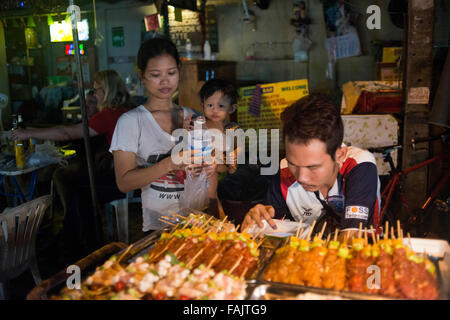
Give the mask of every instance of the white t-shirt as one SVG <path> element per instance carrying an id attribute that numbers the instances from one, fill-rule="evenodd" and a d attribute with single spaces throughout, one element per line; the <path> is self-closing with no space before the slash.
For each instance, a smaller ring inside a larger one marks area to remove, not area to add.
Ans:
<path id="1" fill-rule="evenodd" d="M 120 117 L 116 125 L 111 144 L 110 152 L 119 150 L 136 153 L 136 163 L 137 167 L 147 167 L 153 164 L 148 162 L 149 156 L 161 154 L 167 154 L 175 145 L 175 139 L 161 128 L 151 113 L 142 105 L 125 113 Z M 177 171 L 176 174 L 167 174 L 161 177 L 149 185 L 145 186 L 141 189 L 142 193 L 143 221 L 143 231 L 154 230 L 158 230 L 168 226 L 157 219 L 161 216 L 168 215 L 168 210 L 179 211 L 179 200 L 184 190 L 184 176 L 183 171 Z M 183 107 L 184 117 L 185 118 L 194 112 L 190 109 Z"/>

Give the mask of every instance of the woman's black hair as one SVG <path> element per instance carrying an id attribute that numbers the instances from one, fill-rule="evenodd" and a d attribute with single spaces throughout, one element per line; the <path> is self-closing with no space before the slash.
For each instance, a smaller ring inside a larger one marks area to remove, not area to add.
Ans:
<path id="1" fill-rule="evenodd" d="M 148 60 L 161 55 L 166 54 L 171 55 L 175 60 L 178 67 L 180 64 L 180 60 L 178 51 L 174 43 L 168 39 L 161 37 L 156 37 L 158 38 L 153 38 L 146 41 L 140 46 L 137 56 L 137 65 L 140 70 L 145 71 L 147 64 Z"/>
<path id="2" fill-rule="evenodd" d="M 229 99 L 230 105 L 237 104 L 239 98 L 239 94 L 234 85 L 226 80 L 218 79 L 211 79 L 204 84 L 201 89 L 199 93 L 200 98 L 202 103 L 216 92 L 219 91 L 225 96 Z"/>

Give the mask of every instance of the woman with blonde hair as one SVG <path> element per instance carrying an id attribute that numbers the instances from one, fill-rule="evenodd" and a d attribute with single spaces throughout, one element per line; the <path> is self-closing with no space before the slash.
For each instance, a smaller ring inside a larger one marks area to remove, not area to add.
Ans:
<path id="1" fill-rule="evenodd" d="M 97 107 L 99 111 L 90 118 L 88 124 L 90 136 L 104 135 L 110 145 L 116 123 L 119 117 L 126 112 L 132 107 L 131 98 L 126 88 L 124 81 L 115 70 L 104 70 L 96 73 L 94 77 L 94 94 L 97 100 Z M 82 123 L 73 125 L 61 126 L 46 128 L 30 128 L 14 130 L 11 134 L 12 138 L 16 140 L 25 140 L 30 138 L 48 140 L 62 141 L 79 139 L 83 138 L 83 128 Z"/>
<path id="2" fill-rule="evenodd" d="M 70 188 L 70 192 L 63 192 L 67 195 L 66 202 L 66 209 L 63 226 L 62 236 L 64 263 L 72 262 L 97 248 L 102 243 L 97 243 L 96 232 L 102 230 L 95 230 L 95 226 L 88 173 L 85 166 L 76 173 L 71 172 L 70 182 L 66 181 L 65 185 Z M 94 95 L 97 101 L 97 112 L 90 117 L 88 123 L 90 138 L 101 135 L 105 137 L 109 147 L 117 121 L 121 115 L 128 111 L 132 106 L 131 98 L 123 80 L 115 70 L 104 70 L 96 73 L 94 77 Z M 96 154 L 94 168 L 97 195 L 100 203 L 106 203 L 126 196 L 118 188 L 115 180 L 112 156 L 107 152 L 103 152 L 101 162 Z M 83 125 L 79 124 L 54 127 L 50 128 L 30 128 L 14 130 L 11 135 L 14 139 L 25 140 L 29 138 L 60 141 L 69 140 L 83 139 Z M 104 238 L 101 233 L 99 239 Z"/>

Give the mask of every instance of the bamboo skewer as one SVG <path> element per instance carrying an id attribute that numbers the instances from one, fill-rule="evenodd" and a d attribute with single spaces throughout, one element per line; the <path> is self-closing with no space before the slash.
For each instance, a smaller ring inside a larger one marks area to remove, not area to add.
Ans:
<path id="1" fill-rule="evenodd" d="M 387 220 L 385 223 L 384 238 L 385 240 L 389 238 L 389 223 Z"/>
<path id="2" fill-rule="evenodd" d="M 377 243 L 374 232 L 373 227 L 371 224 L 370 228 L 371 236 L 374 244 L 375 244 Z"/>
<path id="3" fill-rule="evenodd" d="M 175 226 L 177 225 L 173 223 L 160 218 L 158 220 L 165 223 L 169 225 Z"/>
<path id="4" fill-rule="evenodd" d="M 319 239 L 322 239 L 323 235 L 324 232 L 327 224 L 326 220 L 323 225 L 320 233 L 319 234 Z"/>
<path id="5" fill-rule="evenodd" d="M 244 278 L 246 273 L 247 273 L 248 269 L 248 267 L 245 267 L 240 277 L 242 280 Z"/>
<path id="6" fill-rule="evenodd" d="M 204 250 L 204 248 L 202 248 L 202 249 L 198 251 L 195 255 L 186 265 L 187 268 L 191 268 L 190 267 L 193 263 Z"/>
<path id="7" fill-rule="evenodd" d="M 331 238 L 331 233 L 329 233 L 326 240 L 325 245 L 325 247 L 327 247 L 329 242 Z"/>
<path id="8" fill-rule="evenodd" d="M 334 234 L 334 236 L 333 241 L 337 241 L 339 229 L 337 227 Z"/>
<path id="9" fill-rule="evenodd" d="M 185 216 L 181 215 L 174 211 L 169 209 L 168 212 L 173 216 L 175 216 L 181 218 L 182 220 L 186 220 L 187 218 L 187 216 Z"/>
<path id="10" fill-rule="evenodd" d="M 391 238 L 392 240 L 396 240 L 395 233 L 394 232 L 394 228 L 395 227 L 391 226 Z"/>
<path id="11" fill-rule="evenodd" d="M 193 218 L 191 217 L 182 228 L 183 229 L 187 228 L 189 225 L 190 224 L 192 223 Z"/>
<path id="12" fill-rule="evenodd" d="M 314 220 L 313 224 L 311 226 L 306 238 L 306 241 L 309 241 L 314 228 L 316 223 L 316 220 Z"/>
<path id="13" fill-rule="evenodd" d="M 180 251 L 185 247 L 186 243 L 186 242 L 182 244 L 174 253 L 175 256 L 177 256 Z"/>
<path id="14" fill-rule="evenodd" d="M 161 251 L 156 254 L 157 255 L 152 256 L 150 261 L 153 261 L 168 249 L 170 242 L 161 250 Z"/>
<path id="15" fill-rule="evenodd" d="M 253 240 L 257 239 L 261 233 L 262 233 L 263 229 L 260 229 L 255 235 L 253 238 Z"/>
<path id="16" fill-rule="evenodd" d="M 225 216 L 225 217 L 218 225 L 215 231 L 215 232 L 219 232 L 221 228 L 222 228 L 225 223 L 226 219 L 227 221 L 228 216 Z"/>
<path id="17" fill-rule="evenodd" d="M 212 215 L 200 228 L 202 231 L 206 231 L 209 227 L 212 227 L 208 225 L 211 220 L 212 219 L 213 219 Z"/>
<path id="18" fill-rule="evenodd" d="M 218 258 L 219 258 L 220 254 L 218 252 L 209 263 L 207 267 L 207 269 L 210 269 L 211 267 Z"/>
<path id="19" fill-rule="evenodd" d="M 378 243 L 380 241 L 380 237 L 377 233 L 376 238 Z"/>
<path id="20" fill-rule="evenodd" d="M 121 255 L 117 261 L 119 263 L 123 258 L 130 250 L 133 246 L 133 244 L 132 244 L 129 246 L 128 247 L 125 252 Z"/>
<path id="21" fill-rule="evenodd" d="M 367 229 L 365 226 L 364 231 L 364 243 L 366 247 L 368 244 Z"/>
<path id="22" fill-rule="evenodd" d="M 360 239 L 362 236 L 362 222 L 359 223 L 358 235 L 358 239 Z"/>
<path id="23" fill-rule="evenodd" d="M 264 241 L 264 239 L 265 241 L 264 236 L 261 241 L 257 244 L 256 248 L 260 248 L 259 247 Z"/>
<path id="24" fill-rule="evenodd" d="M 235 263 L 229 271 L 230 274 L 234 273 L 233 272 L 240 263 L 242 261 L 243 257 L 244 256 L 240 256 L 240 257 Z"/>
<path id="25" fill-rule="evenodd" d="M 411 250 L 412 248 L 412 243 L 409 231 L 407 234 L 408 239 L 408 243 Z"/>
<path id="26" fill-rule="evenodd" d="M 400 220 L 398 218 L 397 223 L 397 238 L 402 239 L 401 234 Z"/>
<path id="27" fill-rule="evenodd" d="M 299 233 L 302 226 L 302 219 L 300 219 L 297 229 L 296 234 L 296 238 L 297 238 L 299 237 Z"/>

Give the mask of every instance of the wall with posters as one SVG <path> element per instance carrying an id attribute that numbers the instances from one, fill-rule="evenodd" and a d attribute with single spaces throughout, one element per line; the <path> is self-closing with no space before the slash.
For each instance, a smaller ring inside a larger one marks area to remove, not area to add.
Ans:
<path id="1" fill-rule="evenodd" d="M 102 2 L 96 2 L 97 8 L 98 29 L 103 38 L 98 48 L 99 69 L 114 69 L 124 78 L 131 76 L 137 81 L 135 66 L 136 57 L 142 38 L 141 31 L 143 27 L 143 20 L 144 16 L 156 13 L 156 7 L 153 5 L 144 5 L 135 1 L 122 1 L 115 4 L 109 4 Z"/>

